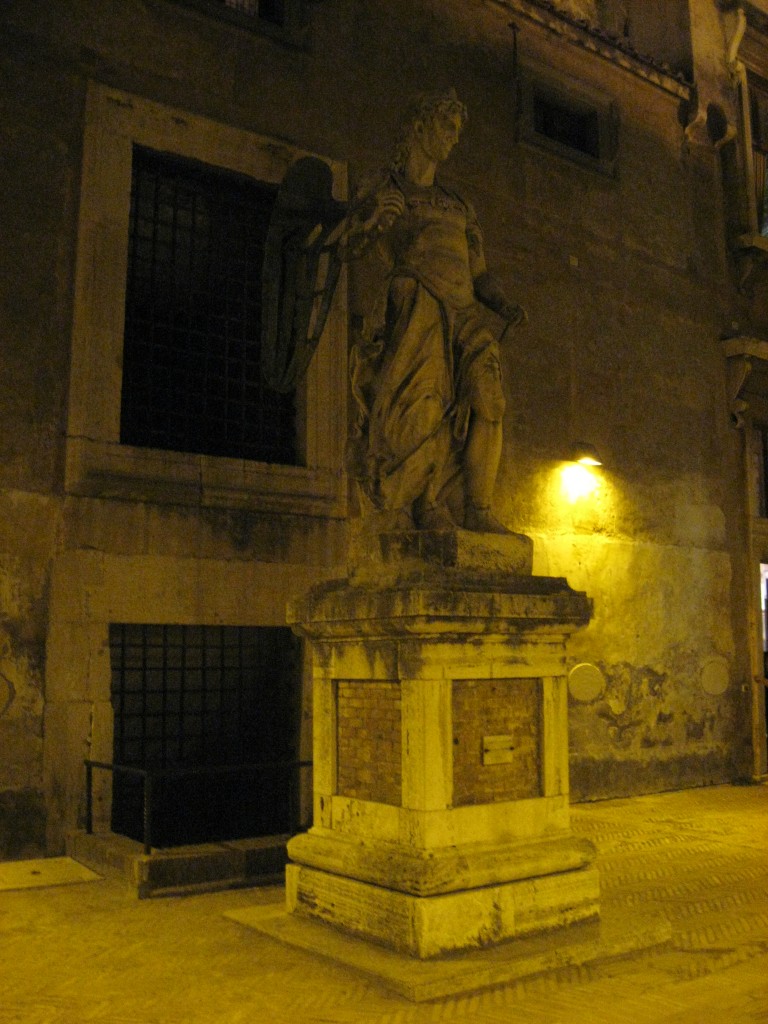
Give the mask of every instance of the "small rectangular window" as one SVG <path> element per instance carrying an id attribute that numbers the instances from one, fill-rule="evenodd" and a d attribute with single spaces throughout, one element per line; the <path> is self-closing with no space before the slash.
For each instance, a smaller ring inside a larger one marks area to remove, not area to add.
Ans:
<path id="1" fill-rule="evenodd" d="M 754 199 L 757 225 L 759 233 L 764 236 L 768 235 L 768 175 L 767 171 L 768 157 L 768 83 L 750 74 L 749 79 L 749 97 L 754 177 Z"/>
<path id="2" fill-rule="evenodd" d="M 600 157 L 599 119 L 595 110 L 578 111 L 549 97 L 534 94 L 533 107 L 533 118 L 534 130 L 547 138 L 564 146 L 578 151 L 596 159 Z"/>
<path id="3" fill-rule="evenodd" d="M 217 0 L 229 9 L 241 12 L 250 17 L 259 18 L 280 25 L 284 24 L 285 16 L 285 5 L 284 0 Z"/>
<path id="4" fill-rule="evenodd" d="M 617 120 L 615 106 L 608 98 L 568 82 L 556 80 L 543 73 L 532 71 L 524 73 L 521 93 L 520 132 L 523 141 L 600 172 L 610 174 L 614 171 L 617 146 Z"/>

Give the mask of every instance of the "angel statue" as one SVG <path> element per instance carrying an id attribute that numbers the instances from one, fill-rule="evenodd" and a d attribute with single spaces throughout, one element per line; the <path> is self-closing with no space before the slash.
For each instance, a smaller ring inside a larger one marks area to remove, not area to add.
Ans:
<path id="1" fill-rule="evenodd" d="M 436 171 L 454 149 L 467 118 L 466 108 L 452 91 L 416 96 L 407 110 L 391 165 L 361 185 L 346 211 L 330 198 L 330 179 L 311 196 L 316 213 L 309 233 L 305 213 L 303 241 L 294 245 L 294 257 L 286 259 L 286 245 L 289 202 L 278 200 L 270 231 L 274 248 L 282 250 L 282 300 L 277 300 L 275 279 L 265 286 L 265 302 L 273 308 L 271 340 L 264 331 L 263 345 L 266 364 L 305 368 L 318 339 L 342 260 L 355 260 L 362 267 L 373 253 L 384 271 L 377 286 L 370 286 L 365 316 L 351 353 L 352 389 L 358 412 L 350 448 L 350 469 L 370 503 L 394 529 L 466 529 L 479 532 L 509 533 L 492 513 L 491 504 L 501 453 L 504 408 L 498 338 L 527 319 L 523 309 L 507 299 L 499 282 L 486 268 L 481 231 L 472 205 L 456 191 L 437 182 Z M 285 300 L 285 282 L 292 283 L 294 296 Z"/>

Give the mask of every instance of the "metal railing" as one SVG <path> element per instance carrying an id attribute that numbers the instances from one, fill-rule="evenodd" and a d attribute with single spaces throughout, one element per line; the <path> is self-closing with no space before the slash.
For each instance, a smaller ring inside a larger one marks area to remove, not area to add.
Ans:
<path id="1" fill-rule="evenodd" d="M 299 771 L 304 768 L 311 768 L 313 761 L 264 762 L 227 765 L 164 768 L 142 768 L 85 758 L 86 780 L 86 801 L 85 830 L 88 835 L 93 834 L 93 770 L 100 769 L 143 779 L 143 842 L 144 854 L 150 855 L 152 851 L 153 823 L 153 797 L 156 781 L 182 777 L 239 775 L 277 769 Z M 296 821 L 298 817 L 295 806 L 289 806 L 289 820 Z M 297 795 L 291 786 L 290 793 L 290 805 L 294 803 Z"/>

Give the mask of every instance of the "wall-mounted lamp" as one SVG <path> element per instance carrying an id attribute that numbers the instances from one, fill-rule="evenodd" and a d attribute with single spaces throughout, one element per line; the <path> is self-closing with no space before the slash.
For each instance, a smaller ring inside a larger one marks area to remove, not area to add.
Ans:
<path id="1" fill-rule="evenodd" d="M 589 443 L 580 441 L 573 444 L 571 448 L 570 461 L 577 463 L 584 466 L 602 466 L 602 461 L 594 445 Z"/>

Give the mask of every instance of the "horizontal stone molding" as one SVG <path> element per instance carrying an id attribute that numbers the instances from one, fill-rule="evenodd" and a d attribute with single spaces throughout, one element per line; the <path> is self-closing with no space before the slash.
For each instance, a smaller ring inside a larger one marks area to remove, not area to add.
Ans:
<path id="1" fill-rule="evenodd" d="M 595 849 L 589 840 L 569 835 L 535 842 L 474 844 L 420 850 L 414 847 L 372 840 L 363 841 L 324 830 L 313 829 L 310 833 L 295 836 L 288 844 L 288 852 L 292 862 L 414 895 L 427 896 L 576 870 L 589 866 L 594 861 Z"/>

